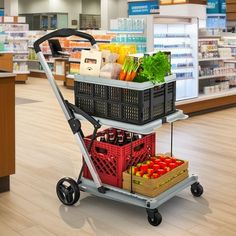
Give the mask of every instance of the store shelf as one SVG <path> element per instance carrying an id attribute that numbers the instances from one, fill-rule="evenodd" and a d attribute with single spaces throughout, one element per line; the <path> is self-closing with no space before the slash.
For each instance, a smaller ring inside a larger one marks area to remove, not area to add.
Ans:
<path id="1" fill-rule="evenodd" d="M 173 35 L 162 35 L 164 36 L 160 35 L 154 35 L 154 38 L 157 39 L 190 39 L 190 36 L 188 35 L 178 35 L 180 36 L 176 35 L 175 36 Z"/>
<path id="2" fill-rule="evenodd" d="M 46 73 L 42 70 L 34 69 L 30 69 L 30 72 L 42 73 Z"/>
<path id="3" fill-rule="evenodd" d="M 11 33 L 9 34 L 14 33 L 28 33 L 28 31 L 3 31 L 6 33 Z"/>
<path id="4" fill-rule="evenodd" d="M 236 45 L 219 45 L 219 47 L 230 48 L 236 48 Z"/>
<path id="5" fill-rule="evenodd" d="M 199 41 L 214 41 L 212 40 L 218 41 L 221 37 L 221 35 L 201 35 L 198 40 Z"/>
<path id="6" fill-rule="evenodd" d="M 13 71 L 13 73 L 18 74 L 30 74 L 30 71 Z"/>
<path id="7" fill-rule="evenodd" d="M 92 46 L 78 46 L 74 47 L 63 47 L 61 48 L 68 49 L 91 49 Z"/>
<path id="8" fill-rule="evenodd" d="M 13 62 L 28 62 L 30 60 L 26 59 L 13 59 Z"/>
<path id="9" fill-rule="evenodd" d="M 179 77 L 175 79 L 177 80 L 176 81 L 189 80 L 195 80 L 195 78 L 193 77 Z"/>
<path id="10" fill-rule="evenodd" d="M 178 50 L 192 50 L 192 48 L 190 47 L 175 47 L 171 48 L 171 47 L 164 48 L 154 47 L 155 50 L 163 50 L 161 51 L 166 50 L 173 50 L 171 51 Z"/>
<path id="11" fill-rule="evenodd" d="M 133 45 L 131 44 L 136 45 L 145 45 L 148 43 L 144 42 L 119 42 L 113 41 L 110 43 L 119 44 L 124 44 L 131 45 L 129 44 Z"/>
<path id="12" fill-rule="evenodd" d="M 69 60 L 69 62 L 80 63 L 81 61 L 81 59 L 75 58 L 69 58 L 68 62 Z"/>
<path id="13" fill-rule="evenodd" d="M 229 73 L 231 74 L 217 75 L 204 76 L 200 76 L 199 79 L 200 80 L 208 79 L 215 78 L 227 77 L 236 76 L 236 73 Z"/>
<path id="14" fill-rule="evenodd" d="M 194 67 L 192 66 L 185 66 L 187 67 L 182 67 L 174 68 L 170 69 L 173 71 L 183 70 L 194 69 Z"/>
<path id="15" fill-rule="evenodd" d="M 30 39 L 26 38 L 22 37 L 23 38 L 8 38 L 8 41 L 27 41 Z"/>
<path id="16" fill-rule="evenodd" d="M 171 60 L 175 60 L 184 59 L 194 59 L 194 57 L 190 56 L 182 56 L 184 57 L 180 56 L 182 57 L 171 57 Z"/>
<path id="17" fill-rule="evenodd" d="M 224 63 L 236 63 L 236 61 L 233 57 L 234 60 L 224 61 Z"/>
<path id="18" fill-rule="evenodd" d="M 111 40 L 99 39 L 95 39 L 97 43 L 107 43 L 111 42 Z M 88 40 L 84 39 L 70 39 L 70 41 L 77 42 L 90 42 Z"/>
<path id="19" fill-rule="evenodd" d="M 13 54 L 15 52 L 11 51 L 0 51 L 0 54 Z"/>
<path id="20" fill-rule="evenodd" d="M 72 74 L 69 74 L 65 77 L 69 79 L 74 79 L 76 77 Z"/>
<path id="21" fill-rule="evenodd" d="M 14 51 L 14 54 L 28 54 L 30 52 L 26 51 Z"/>
<path id="22" fill-rule="evenodd" d="M 27 60 L 30 62 L 35 62 L 39 63 L 39 60 Z M 55 63 L 54 59 L 53 61 L 46 61 L 47 63 L 54 64 Z"/>
<path id="23" fill-rule="evenodd" d="M 126 30 L 128 31 L 124 30 L 110 30 L 112 31 L 108 31 L 107 33 L 111 33 L 124 34 L 142 34 L 145 32 L 143 31 L 137 31 L 139 30 L 135 31 L 130 31 Z"/>
<path id="24" fill-rule="evenodd" d="M 232 88 L 226 91 L 222 91 L 217 93 L 209 94 L 200 94 L 199 97 L 192 99 L 181 101 L 176 102 L 177 107 L 178 106 L 187 104 L 191 104 L 192 103 L 204 101 L 218 98 L 225 97 L 229 96 L 236 95 L 236 88 Z"/>
<path id="25" fill-rule="evenodd" d="M 199 62 L 210 61 L 217 61 L 230 60 L 235 58 L 231 57 L 223 57 L 221 58 L 203 58 L 199 59 Z"/>

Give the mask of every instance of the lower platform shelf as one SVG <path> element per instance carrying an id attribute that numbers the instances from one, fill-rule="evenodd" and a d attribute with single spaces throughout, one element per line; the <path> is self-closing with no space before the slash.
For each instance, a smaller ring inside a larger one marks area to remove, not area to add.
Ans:
<path id="1" fill-rule="evenodd" d="M 103 185 L 108 189 L 105 194 L 98 192 L 98 191 L 93 181 L 83 178 L 81 183 L 79 187 L 81 191 L 84 191 L 96 196 L 101 197 L 108 199 L 126 203 L 138 206 L 140 207 L 154 209 L 158 207 L 175 196 L 179 193 L 185 189 L 189 187 L 198 181 L 198 177 L 194 175 L 192 175 L 179 183 L 175 185 L 166 191 L 154 198 L 147 197 L 142 195 L 130 193 L 130 192 L 125 190 L 108 185 Z"/>

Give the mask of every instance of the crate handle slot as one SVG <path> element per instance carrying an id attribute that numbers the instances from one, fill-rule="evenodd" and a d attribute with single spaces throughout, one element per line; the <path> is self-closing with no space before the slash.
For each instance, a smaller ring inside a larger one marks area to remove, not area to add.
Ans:
<path id="1" fill-rule="evenodd" d="M 98 154 L 108 155 L 106 154 L 108 153 L 107 149 L 99 147 L 96 147 L 95 149 Z"/>
<path id="2" fill-rule="evenodd" d="M 137 152 L 144 148 L 144 143 L 137 145 L 134 149 L 135 152 Z"/>

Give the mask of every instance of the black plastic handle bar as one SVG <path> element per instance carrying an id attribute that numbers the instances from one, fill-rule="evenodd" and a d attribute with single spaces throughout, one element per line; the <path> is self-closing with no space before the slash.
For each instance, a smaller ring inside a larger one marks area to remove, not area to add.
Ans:
<path id="1" fill-rule="evenodd" d="M 63 28 L 52 32 L 46 35 L 45 35 L 34 42 L 34 48 L 36 52 L 37 53 L 41 51 L 40 46 L 42 43 L 52 38 L 57 37 L 63 37 L 76 36 L 81 37 L 90 41 L 91 45 L 97 44 L 96 43 L 96 41 L 92 35 L 79 31 L 78 31 L 74 29 L 67 28 Z"/>

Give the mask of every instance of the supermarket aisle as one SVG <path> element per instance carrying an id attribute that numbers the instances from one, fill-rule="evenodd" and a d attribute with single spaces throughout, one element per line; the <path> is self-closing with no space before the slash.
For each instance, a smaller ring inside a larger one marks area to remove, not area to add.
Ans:
<path id="1" fill-rule="evenodd" d="M 81 235 L 116 235 L 154 236 L 221 235 L 229 236 L 235 235 L 236 229 L 235 223 L 236 219 L 236 190 L 233 186 L 236 178 L 236 162 L 235 158 L 236 148 L 232 140 L 236 140 L 236 108 L 192 118 L 183 122 L 176 123 L 175 144 L 175 155 L 190 161 L 190 168 L 192 172 L 199 174 L 201 182 L 205 189 L 205 193 L 202 199 L 194 199 L 188 189 L 164 205 L 159 209 L 163 217 L 163 223 L 157 228 L 150 226 L 146 219 L 146 214 L 144 209 L 96 198 L 83 193 L 80 205 L 69 208 L 62 206 L 56 197 L 55 186 L 61 176 L 76 176 L 81 165 L 81 155 L 69 128 L 46 80 L 31 78 L 26 85 L 16 85 L 16 97 L 38 101 L 34 103 L 28 103 L 16 105 L 16 150 L 17 154 L 16 173 L 11 180 L 11 193 L 0 194 L 0 235 L 50 235 Z M 167 125 L 156 132 L 158 136 L 157 146 L 159 152 L 167 152 L 169 145 L 169 129 Z M 73 101 L 73 92 L 62 87 L 63 92 L 69 100 Z M 86 124 L 85 134 L 89 134 L 92 129 Z"/>

